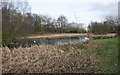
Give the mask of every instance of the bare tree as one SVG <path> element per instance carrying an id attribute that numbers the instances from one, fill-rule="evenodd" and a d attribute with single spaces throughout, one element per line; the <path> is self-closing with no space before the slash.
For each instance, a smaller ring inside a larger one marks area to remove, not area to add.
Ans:
<path id="1" fill-rule="evenodd" d="M 59 25 L 60 25 L 61 30 L 62 28 L 62 33 L 66 32 L 65 31 L 65 28 L 67 24 L 67 20 L 66 16 L 60 15 L 62 16 L 59 16 L 57 20 Z"/>
<path id="2" fill-rule="evenodd" d="M 3 22 L 2 26 L 3 30 L 3 35 L 2 33 L 3 37 L 3 43 L 7 44 L 8 43 L 12 42 L 13 39 L 19 34 L 20 36 L 20 29 L 23 29 L 21 28 L 23 24 L 23 23 L 25 20 L 25 14 L 29 9 L 28 3 L 25 1 L 23 2 L 19 0 L 20 1 L 10 2 L 2 2 L 2 17 L 3 15 L 2 20 L 2 24 Z"/>

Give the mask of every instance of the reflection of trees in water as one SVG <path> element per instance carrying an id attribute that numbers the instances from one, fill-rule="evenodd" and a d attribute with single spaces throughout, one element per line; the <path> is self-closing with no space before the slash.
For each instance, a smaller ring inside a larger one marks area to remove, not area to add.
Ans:
<path id="1" fill-rule="evenodd" d="M 9 46 L 9 48 L 11 48 L 16 47 L 16 48 L 20 46 L 25 47 L 31 47 L 33 45 L 61 45 L 67 43 L 76 42 L 74 43 L 81 42 L 85 42 L 86 41 L 85 37 L 68 37 L 70 38 L 66 37 L 68 38 L 61 38 L 47 39 L 23 39 L 15 43 L 11 43 Z"/>

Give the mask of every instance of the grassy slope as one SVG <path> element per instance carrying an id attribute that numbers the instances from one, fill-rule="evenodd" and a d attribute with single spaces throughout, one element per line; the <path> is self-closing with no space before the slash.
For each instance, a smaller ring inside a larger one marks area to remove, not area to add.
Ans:
<path id="1" fill-rule="evenodd" d="M 95 67 L 92 69 L 96 68 L 94 69 L 98 72 L 117 72 L 118 60 L 118 39 L 116 38 L 113 38 L 109 39 L 103 39 L 95 40 L 93 41 L 99 44 L 101 44 L 99 48 L 95 50 L 96 56 L 99 60 L 99 64 L 97 64 L 97 67 Z"/>

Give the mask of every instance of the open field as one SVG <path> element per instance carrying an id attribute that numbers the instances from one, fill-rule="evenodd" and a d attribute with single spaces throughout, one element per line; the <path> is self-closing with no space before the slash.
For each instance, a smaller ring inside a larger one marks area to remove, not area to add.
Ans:
<path id="1" fill-rule="evenodd" d="M 46 45 L 34 46 L 26 48 L 11 49 L 11 50 L 6 47 L 2 49 L 3 57 L 2 56 L 3 70 L 1 70 L 5 73 L 12 72 L 17 73 L 21 72 L 36 73 L 47 73 L 60 72 L 64 73 L 68 72 L 73 73 L 85 73 L 98 72 L 100 73 L 117 72 L 118 60 L 118 44 L 117 38 L 112 38 L 110 39 L 89 40 L 91 41 L 84 43 L 71 43 L 63 45 L 58 46 Z"/>

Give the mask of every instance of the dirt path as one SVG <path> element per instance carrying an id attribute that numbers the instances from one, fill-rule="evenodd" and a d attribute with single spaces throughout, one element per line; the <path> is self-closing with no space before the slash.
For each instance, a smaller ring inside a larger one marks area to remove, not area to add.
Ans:
<path id="1" fill-rule="evenodd" d="M 68 34 L 56 34 L 44 35 L 33 36 L 29 36 L 25 38 L 58 38 L 65 37 L 69 37 L 82 36 L 86 36 L 88 34 L 73 34 L 75 33 L 71 34 L 72 33 Z M 20 39 L 24 38 L 25 37 L 20 37 Z"/>
<path id="2" fill-rule="evenodd" d="M 84 36 L 92 38 L 106 38 L 115 37 L 117 35 L 114 33 L 101 35 L 97 35 L 84 33 L 83 34 L 79 33 L 65 33 L 63 34 L 51 34 L 47 35 L 49 34 L 43 35 L 37 35 L 33 36 L 21 37 L 17 39 L 22 39 L 26 38 L 30 39 L 35 38 L 59 38 L 70 37 L 83 36 Z"/>

